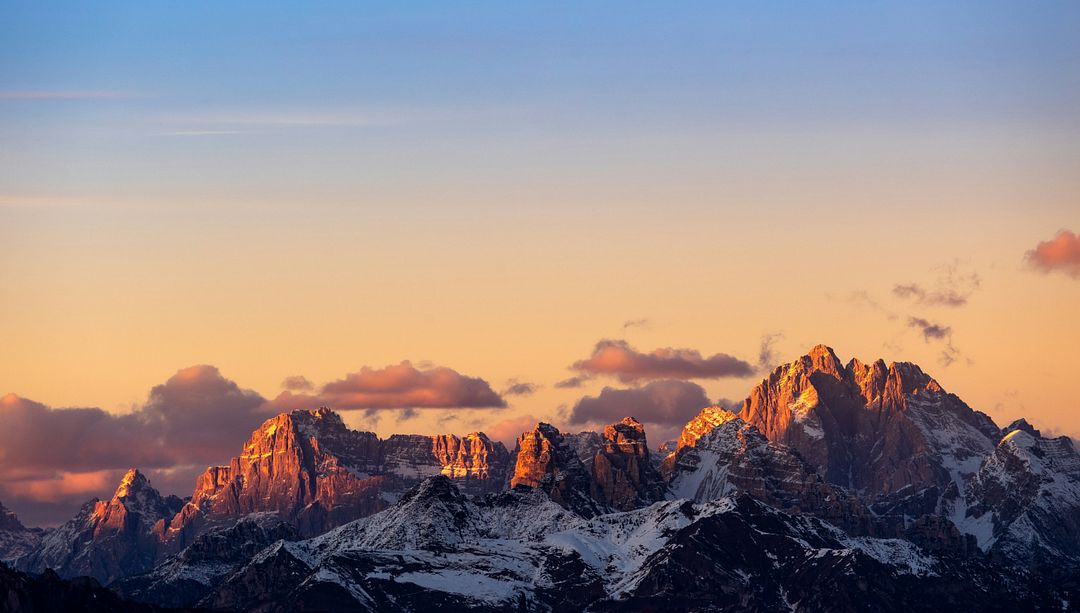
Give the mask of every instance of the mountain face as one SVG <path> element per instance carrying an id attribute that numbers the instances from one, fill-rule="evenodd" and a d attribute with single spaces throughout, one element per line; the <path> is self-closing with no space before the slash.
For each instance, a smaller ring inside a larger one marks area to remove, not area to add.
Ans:
<path id="1" fill-rule="evenodd" d="M 898 528 L 876 520 L 860 500 L 843 489 L 827 483 L 808 465 L 787 447 L 770 441 L 756 429 L 731 412 L 719 407 L 707 407 L 684 428 L 675 450 L 660 465 L 670 490 L 669 497 L 703 502 L 737 494 L 750 494 L 756 499 L 780 509 L 795 513 L 808 513 L 860 534 L 894 534 Z"/>
<path id="2" fill-rule="evenodd" d="M 283 522 L 267 527 L 252 519 L 245 519 L 227 528 L 219 528 L 198 536 L 192 544 L 179 553 L 166 558 L 148 573 L 120 579 L 109 585 L 113 590 L 128 599 L 176 608 L 193 607 L 208 594 L 211 588 L 236 568 L 245 564 L 266 547 L 278 541 L 293 541 L 301 538 L 296 530 Z"/>
<path id="3" fill-rule="evenodd" d="M 771 440 L 791 447 L 830 483 L 851 489 L 868 498 L 906 495 L 932 488 L 940 495 L 953 484 L 958 488 L 979 469 L 982 460 L 992 452 L 1001 432 L 986 415 L 971 409 L 954 395 L 945 392 L 940 385 L 914 364 L 875 362 L 867 365 L 853 359 L 845 367 L 830 348 L 819 345 L 797 361 L 776 368 L 744 401 L 738 415 Z"/>
<path id="4" fill-rule="evenodd" d="M 424 611 L 429 610 L 541 611 L 830 610 L 939 610 L 943 605 L 960 610 L 1015 610 L 1060 603 L 1054 599 L 1072 594 L 1032 583 L 991 563 L 931 554 L 904 540 L 854 537 L 818 519 L 783 513 L 748 496 L 727 497 L 700 504 L 683 501 L 662 501 L 633 511 L 609 513 L 586 519 L 563 508 L 538 490 L 523 489 L 472 499 L 463 496 L 449 479 L 441 476 L 427 479 L 390 508 L 310 540 L 276 542 L 204 585 L 198 605 L 218 610 Z"/>
<path id="5" fill-rule="evenodd" d="M 510 486 L 541 489 L 554 501 L 584 516 L 589 517 L 610 510 L 632 510 L 665 498 L 666 489 L 649 451 L 643 425 L 631 416 L 607 426 L 602 433 L 588 432 L 566 435 L 550 424 L 540 423 L 531 431 L 522 434 L 517 443 L 515 468 Z"/>
<path id="6" fill-rule="evenodd" d="M 1005 429 L 1005 434 L 971 480 L 965 498 L 952 505 L 954 522 L 963 530 L 976 536 L 981 547 L 1016 561 L 1057 566 L 1067 559 L 1075 566 L 1080 566 L 1080 457 L 1069 437 L 1045 438 L 1024 420 L 1018 420 Z"/>
<path id="7" fill-rule="evenodd" d="M 15 513 L 0 504 L 0 561 L 8 562 L 34 551 L 40 544 L 43 531 L 27 529 L 18 518 Z"/>
<path id="8" fill-rule="evenodd" d="M 595 495 L 602 503 L 613 509 L 625 511 L 641 507 L 664 498 L 665 487 L 651 460 L 643 425 L 631 416 L 617 423 L 605 426 L 602 445 L 594 455 L 592 463 L 592 475 L 596 484 Z"/>
<path id="9" fill-rule="evenodd" d="M 179 510 L 182 501 L 174 496 L 163 497 L 138 470 L 131 469 L 123 477 L 111 500 L 93 500 L 85 504 L 76 517 L 43 536 L 39 548 L 15 561 L 17 568 L 38 574 L 48 568 L 65 577 L 89 576 L 104 584 L 119 577 L 144 572 L 152 568 L 157 559 L 160 542 L 157 536 L 167 520 Z"/>
<path id="10" fill-rule="evenodd" d="M 530 432 L 523 433 L 518 439 L 515 468 L 510 483 L 511 488 L 522 487 L 538 489 L 544 492 L 555 502 L 584 516 L 592 516 L 602 512 L 603 508 L 593 497 L 595 482 L 574 445 L 555 427 L 546 423 L 540 423 Z"/>
<path id="11" fill-rule="evenodd" d="M 964 553 L 977 549 L 1003 559 L 1051 568 L 1080 567 L 1080 457 L 1067 437 L 1047 439 L 1022 420 L 1000 430 L 989 417 L 969 407 L 913 364 L 877 362 L 867 365 L 853 359 L 844 367 L 829 347 L 817 346 L 800 359 L 776 369 L 746 398 L 738 415 L 771 440 L 786 445 L 829 483 L 848 490 L 868 504 L 877 518 L 899 518 L 905 537 L 928 547 L 948 547 Z"/>
<path id="12" fill-rule="evenodd" d="M 461 438 L 451 435 L 430 436 L 396 435 L 381 441 L 374 433 L 349 430 L 335 412 L 323 409 L 281 414 L 263 423 L 228 466 L 211 467 L 200 477 L 190 503 L 172 520 L 162 537 L 173 544 L 174 551 L 184 548 L 200 533 L 212 527 L 228 525 L 244 517 L 261 512 L 271 523 L 283 521 L 296 527 L 302 535 L 311 536 L 386 508 L 404 491 L 423 478 L 441 474 L 449 476 L 472 494 L 502 489 L 509 466 L 509 455 L 504 446 L 477 432 Z"/>

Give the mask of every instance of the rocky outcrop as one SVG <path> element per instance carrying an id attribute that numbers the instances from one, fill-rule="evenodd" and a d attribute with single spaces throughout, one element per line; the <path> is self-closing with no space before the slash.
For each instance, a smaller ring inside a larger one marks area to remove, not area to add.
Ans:
<path id="1" fill-rule="evenodd" d="M 524 433 L 518 438 L 515 469 L 510 482 L 511 487 L 524 487 L 542 490 L 555 502 L 586 517 L 591 517 L 601 512 L 602 508 L 593 498 L 594 482 L 590 473 L 579 457 L 577 451 L 554 426 L 540 422 L 532 431 Z"/>
<path id="2" fill-rule="evenodd" d="M 830 483 L 860 491 L 868 496 L 888 496 L 903 490 L 918 491 L 935 486 L 942 492 L 951 483 L 963 484 L 992 450 L 999 430 L 987 416 L 973 410 L 913 364 L 875 362 L 867 365 L 855 359 L 843 366 L 831 348 L 819 345 L 797 361 L 778 367 L 754 389 L 742 405 L 739 416 L 773 441 L 792 447 Z"/>
<path id="3" fill-rule="evenodd" d="M 708 407 L 686 425 L 675 450 L 660 465 L 673 497 L 703 502 L 733 495 L 748 494 L 765 503 L 789 512 L 810 514 L 829 521 L 854 533 L 893 536 L 901 527 L 882 521 L 876 521 L 862 502 L 842 489 L 826 482 L 808 465 L 787 447 L 770 441 L 755 428 L 722 407 Z"/>
<path id="4" fill-rule="evenodd" d="M 50 567 L 63 577 L 90 576 L 102 583 L 107 583 L 119 577 L 144 572 L 153 567 L 160 551 L 159 533 L 165 522 L 179 510 L 183 502 L 174 496 L 163 497 L 138 470 L 131 469 L 123 477 L 113 497 L 108 500 L 93 500 L 87 503 L 75 517 L 44 537 L 39 548 L 32 553 L 17 560 L 16 564 L 20 569 L 39 573 Z"/>
<path id="5" fill-rule="evenodd" d="M 39 546 L 43 532 L 38 529 L 32 530 L 25 527 L 18 518 L 15 513 L 0 504 L 0 561 L 10 561 L 30 553 Z"/>
<path id="6" fill-rule="evenodd" d="M 508 454 L 504 446 L 477 432 L 462 438 L 452 436 L 394 435 L 382 441 L 374 433 L 349 430 L 338 414 L 326 409 L 281 414 L 264 422 L 228 466 L 211 467 L 199 477 L 190 503 L 172 520 L 161 536 L 175 552 L 193 541 L 198 534 L 214 527 L 226 526 L 246 516 L 260 514 L 272 523 L 284 521 L 309 537 L 385 508 L 424 477 L 441 474 L 451 477 L 469 494 L 501 490 L 508 470 Z"/>
<path id="7" fill-rule="evenodd" d="M 617 423 L 606 426 L 603 433 L 603 442 L 592 458 L 592 476 L 595 484 L 594 497 L 607 506 L 617 510 L 627 511 L 645 506 L 663 498 L 665 489 L 663 482 L 653 465 L 647 443 L 644 426 L 631 416 Z"/>

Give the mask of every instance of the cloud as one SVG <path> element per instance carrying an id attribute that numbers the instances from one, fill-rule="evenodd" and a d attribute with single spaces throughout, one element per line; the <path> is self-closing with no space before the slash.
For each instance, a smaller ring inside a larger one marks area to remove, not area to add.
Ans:
<path id="1" fill-rule="evenodd" d="M 208 365 L 197 365 L 179 371 L 165 383 L 152 388 L 147 402 L 140 411 L 142 418 L 147 421 L 151 432 L 158 432 L 163 446 L 171 451 L 177 463 L 200 462 L 208 458 L 226 459 L 234 454 L 239 444 L 246 440 L 257 425 L 272 414 L 265 405 L 265 399 L 255 391 L 241 389 L 236 383 L 222 376 L 216 367 Z"/>
<path id="2" fill-rule="evenodd" d="M 200 365 L 180 370 L 165 382 L 152 388 L 145 403 L 129 413 L 117 415 L 97 408 L 55 408 L 12 394 L 0 397 L 0 486 L 0 498 L 29 524 L 52 521 L 63 510 L 69 517 L 89 495 L 108 496 L 122 472 L 132 466 L 163 475 L 182 476 L 186 483 L 166 480 L 166 486 L 183 486 L 169 493 L 189 491 L 195 475 L 207 466 L 227 460 L 267 415 L 265 398 L 228 380 L 214 366 Z"/>
<path id="3" fill-rule="evenodd" d="M 502 408 L 506 406 L 505 400 L 493 390 L 488 382 L 480 378 L 463 375 L 448 367 L 416 368 L 409 360 L 379 369 L 365 367 L 338 380 L 325 384 L 315 394 L 283 392 L 269 404 L 277 410 L 286 410 L 327 406 L 336 410 L 420 408 Z"/>
<path id="4" fill-rule="evenodd" d="M 981 278 L 976 272 L 961 272 L 959 262 L 953 262 L 939 268 L 937 277 L 933 282 L 933 288 L 917 283 L 895 284 L 891 293 L 898 298 L 930 306 L 960 307 L 966 305 L 972 294 L 981 287 Z"/>
<path id="5" fill-rule="evenodd" d="M 912 299 L 921 304 L 947 306 L 962 306 L 967 303 L 968 297 L 954 290 L 939 290 L 931 291 L 913 283 L 905 285 L 895 285 L 892 291 L 894 295 L 903 299 Z"/>
<path id="6" fill-rule="evenodd" d="M 776 342 L 783 338 L 783 333 L 778 332 L 764 335 L 761 340 L 759 349 L 758 366 L 762 371 L 769 371 L 776 365 L 777 361 L 773 348 Z"/>
<path id="7" fill-rule="evenodd" d="M 501 395 L 506 396 L 527 396 L 536 392 L 539 386 L 535 384 L 527 382 L 521 382 L 515 379 L 513 379 L 507 382 L 507 387 L 502 390 Z"/>
<path id="8" fill-rule="evenodd" d="M 962 354 L 954 345 L 952 339 L 952 327 L 931 322 L 923 318 L 909 316 L 907 325 L 920 331 L 924 339 L 928 343 L 932 341 L 943 341 L 943 348 L 939 358 L 940 363 L 947 367 L 954 363 Z M 971 363 L 970 357 L 967 362 Z"/>
<path id="9" fill-rule="evenodd" d="M 1080 279 L 1080 236 L 1068 230 L 1062 229 L 1053 239 L 1041 242 L 1033 249 L 1025 253 L 1025 262 L 1034 269 L 1047 273 L 1054 271 L 1059 271 L 1076 279 Z"/>
<path id="10" fill-rule="evenodd" d="M 638 319 L 628 320 L 623 323 L 622 328 L 624 332 L 631 328 L 641 328 L 646 329 L 650 327 L 651 323 L 649 319 L 645 318 Z"/>
<path id="11" fill-rule="evenodd" d="M 2 90 L 0 94 L 0 101 L 62 100 L 90 100 L 135 98 L 146 97 L 144 95 L 126 91 L 106 90 Z"/>
<path id="12" fill-rule="evenodd" d="M 896 320 L 897 316 L 894 312 L 884 307 L 865 290 L 856 290 L 851 292 L 846 301 L 856 307 L 865 307 L 877 312 L 881 313 L 889 320 Z"/>
<path id="13" fill-rule="evenodd" d="M 442 114 L 429 111 L 409 111 L 401 109 L 325 108 L 245 108 L 241 109 L 224 109 L 206 112 L 163 116 L 153 120 L 163 128 L 156 134 L 164 136 L 211 136 L 276 132 L 291 130 L 332 128 L 358 128 L 394 125 L 419 121 L 438 119 Z"/>
<path id="14" fill-rule="evenodd" d="M 593 353 L 589 358 L 575 362 L 571 368 L 592 375 L 611 375 L 626 383 L 654 379 L 685 379 L 731 377 L 743 377 L 753 375 L 755 370 L 749 363 L 729 355 L 721 353 L 705 358 L 698 351 L 690 349 L 661 348 L 648 353 L 641 353 L 622 340 L 601 340 L 595 347 Z"/>
<path id="15" fill-rule="evenodd" d="M 554 384 L 554 387 L 560 389 L 575 389 L 580 387 L 585 383 L 594 377 L 587 375 L 578 375 L 559 381 Z"/>
<path id="16" fill-rule="evenodd" d="M 305 377 L 300 375 L 285 377 L 281 385 L 282 389 L 293 391 L 310 391 L 314 389 L 314 384 Z"/>
<path id="17" fill-rule="evenodd" d="M 939 324 L 933 323 L 925 319 L 916 317 L 908 317 L 908 326 L 919 330 L 926 341 L 946 339 L 950 336 L 952 332 L 951 327 Z"/>
<path id="18" fill-rule="evenodd" d="M 0 208 L 70 208 L 101 204 L 101 202 L 91 199 L 74 197 L 58 196 L 26 195 L 10 194 L 0 194 Z"/>
<path id="19" fill-rule="evenodd" d="M 598 396 L 587 396 L 579 400 L 571 410 L 567 420 L 572 424 L 604 424 L 616 421 L 630 415 L 642 422 L 667 426 L 682 426 L 710 403 L 704 389 L 695 383 L 678 380 L 658 380 L 639 388 L 627 388 L 621 389 L 605 387 Z"/>

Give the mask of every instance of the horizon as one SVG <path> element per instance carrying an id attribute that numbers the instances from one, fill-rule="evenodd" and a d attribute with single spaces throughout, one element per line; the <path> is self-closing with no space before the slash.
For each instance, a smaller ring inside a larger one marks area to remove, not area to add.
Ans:
<path id="1" fill-rule="evenodd" d="M 651 445 L 671 438 L 703 403 L 733 405 L 772 369 L 823 340 L 850 358 L 912 362 L 1001 426 L 1023 417 L 1046 434 L 1080 438 L 1080 403 L 1074 371 L 1080 334 L 1080 2 L 1051 1 L 1036 9 L 1008 2 L 811 3 L 779 7 L 692 1 L 673 7 L 628 6 L 608 0 L 576 7 L 483 2 L 461 6 L 426 1 L 392 6 L 332 2 L 304 8 L 251 2 L 160 5 L 111 0 L 89 6 L 9 3 L 0 8 L 0 273 L 0 501 L 31 523 L 60 523 L 91 496 L 111 495 L 119 471 L 138 466 L 165 492 L 187 495 L 201 467 L 229 459 L 267 412 L 328 405 L 352 428 L 387 435 L 493 430 L 501 440 L 539 420 L 578 432 L 609 422 L 624 406 L 643 414 Z"/>
<path id="2" fill-rule="evenodd" d="M 127 472 L 138 471 L 161 494 L 189 498 L 197 477 L 211 466 L 227 466 L 229 460 L 239 453 L 245 442 L 266 424 L 281 416 L 298 412 L 314 413 L 326 409 L 337 415 L 349 430 L 372 433 L 384 441 L 395 435 L 450 435 L 462 438 L 470 434 L 481 433 L 513 454 L 521 437 L 543 423 L 549 423 L 565 434 L 603 431 L 605 426 L 629 418 L 638 421 L 652 453 L 659 454 L 662 446 L 677 439 L 685 423 L 706 408 L 717 407 L 737 415 L 744 401 L 702 398 L 706 402 L 679 406 L 675 426 L 667 425 L 670 416 L 646 413 L 643 418 L 630 412 L 620 416 L 610 412 L 576 425 L 570 423 L 566 411 L 555 412 L 548 419 L 537 419 L 533 422 L 511 419 L 497 422 L 493 431 L 478 421 L 470 422 L 478 427 L 468 431 L 407 431 L 408 420 L 394 423 L 395 430 L 378 432 L 364 427 L 365 422 L 352 419 L 358 411 L 323 405 L 307 407 L 292 406 L 293 399 L 287 399 L 285 405 L 279 405 L 279 398 L 263 398 L 249 417 L 255 419 L 241 437 L 244 423 L 236 423 L 230 434 L 236 435 L 231 452 L 215 461 L 167 467 L 120 466 L 94 472 L 92 485 L 77 488 L 75 494 L 58 503 L 46 496 L 45 500 L 52 504 L 40 505 L 41 500 L 32 495 L 11 497 L 15 504 L 8 504 L 0 497 L 0 503 L 12 511 L 29 527 L 51 528 L 63 523 L 82 505 L 94 499 L 109 500 Z M 845 369 L 855 362 L 870 364 L 884 360 L 880 358 L 863 362 L 857 355 L 844 360 L 828 344 L 818 343 L 796 358 L 780 362 L 768 370 L 755 370 L 751 378 L 761 376 L 757 383 L 749 383 L 748 394 L 756 387 L 768 381 L 771 375 L 781 369 L 811 355 L 818 349 L 826 349 Z M 1021 419 L 1051 437 L 1066 437 L 1076 446 L 1076 437 L 1062 433 L 1051 424 L 1033 423 L 1023 414 L 1002 423 L 988 415 L 998 428 L 1005 429 Z M 0 409 L 8 409 L 27 400 L 11 394 L 0 396 Z M 889 369 L 898 364 L 912 364 L 941 385 L 933 373 L 910 361 L 894 360 L 885 363 Z M 193 366 L 178 371 L 170 381 L 187 379 L 184 374 L 203 367 Z M 237 385 L 220 375 L 213 373 L 228 385 L 227 396 Z M 646 405 L 643 410 L 656 411 L 658 406 Z M 676 380 L 653 379 L 653 382 L 670 383 Z M 596 397 L 585 396 L 584 401 L 597 401 Z M 49 519 L 35 521 L 40 515 Z M 85 493 L 86 497 L 79 501 L 78 496 Z M 65 411 L 48 407 L 48 411 Z M 941 384 L 946 391 L 950 391 L 947 385 Z"/>

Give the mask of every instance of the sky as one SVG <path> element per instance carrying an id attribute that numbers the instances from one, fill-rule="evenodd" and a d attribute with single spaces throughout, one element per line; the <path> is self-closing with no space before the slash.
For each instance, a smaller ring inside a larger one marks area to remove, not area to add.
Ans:
<path id="1" fill-rule="evenodd" d="M 325 403 L 343 412 L 348 424 L 381 434 L 486 431 L 508 443 L 539 419 L 573 431 L 598 427 L 627 407 L 644 421 L 653 445 L 669 438 L 705 403 L 738 403 L 769 369 L 825 342 L 843 359 L 912 361 L 1001 426 L 1023 415 L 1046 433 L 1080 435 L 1080 379 L 1076 377 L 1080 261 L 1080 3 L 983 2 L 371 3 L 0 3 L 0 395 L 0 500 L 31 525 L 63 522 L 89 496 L 109 496 L 124 468 L 138 464 L 164 492 L 189 495 L 198 470 L 227 460 L 268 413 Z"/>

